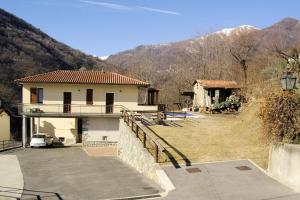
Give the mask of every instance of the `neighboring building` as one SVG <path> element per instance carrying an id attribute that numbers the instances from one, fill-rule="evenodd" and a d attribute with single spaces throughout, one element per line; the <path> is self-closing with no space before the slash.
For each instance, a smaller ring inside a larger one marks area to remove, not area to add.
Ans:
<path id="1" fill-rule="evenodd" d="M 157 99 L 150 101 L 152 105 L 138 105 L 138 94 L 140 89 L 144 90 L 150 86 L 147 82 L 142 81 L 121 75 L 116 73 L 96 71 L 67 71 L 60 70 L 26 77 L 15 81 L 23 86 L 22 92 L 23 92 L 22 102 L 19 106 L 19 112 L 23 117 L 23 136 L 28 142 L 33 133 L 46 133 L 52 135 L 56 141 L 59 141 L 65 145 L 69 145 L 83 142 L 84 145 L 107 146 L 114 146 L 117 144 L 119 131 L 119 120 L 122 110 L 127 109 L 134 111 L 157 110 Z"/>
<path id="2" fill-rule="evenodd" d="M 238 85 L 235 81 L 215 80 L 196 80 L 193 85 L 194 94 L 193 103 L 193 108 L 204 108 L 211 107 L 213 104 L 218 103 L 225 101 L 234 92 L 240 89 Z"/>
<path id="3" fill-rule="evenodd" d="M 6 140 L 10 140 L 11 139 L 10 128 L 10 116 L 9 112 L 7 112 L 3 107 L 2 109 L 0 105 L 0 128 L 1 126 L 0 131 L 0 141 Z"/>

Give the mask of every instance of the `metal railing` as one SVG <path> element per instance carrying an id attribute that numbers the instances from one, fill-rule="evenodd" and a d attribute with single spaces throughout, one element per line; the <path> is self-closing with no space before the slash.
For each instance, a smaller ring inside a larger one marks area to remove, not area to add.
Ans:
<path id="1" fill-rule="evenodd" d="M 19 104 L 18 107 L 18 112 L 20 115 L 33 114 L 41 115 L 46 114 L 66 114 L 64 115 L 76 114 L 80 115 L 87 114 L 95 115 L 100 114 L 121 114 L 122 111 L 125 110 L 125 107 L 120 105 L 95 105 L 75 104 Z"/>
<path id="2" fill-rule="evenodd" d="M 0 151 L 2 151 L 15 148 L 22 147 L 22 143 L 21 141 L 7 140 L 3 140 L 1 141 L 0 142 Z"/>
<path id="3" fill-rule="evenodd" d="M 144 149 L 145 147 L 148 151 L 154 158 L 157 163 L 159 162 L 160 157 L 163 158 L 163 153 L 165 150 L 165 148 L 158 142 L 159 138 L 154 135 L 151 135 L 147 133 L 144 129 L 136 120 L 135 116 L 127 110 L 126 109 L 123 113 L 122 117 L 127 126 L 131 127 L 132 132 L 136 135 L 136 137 L 142 142 Z"/>

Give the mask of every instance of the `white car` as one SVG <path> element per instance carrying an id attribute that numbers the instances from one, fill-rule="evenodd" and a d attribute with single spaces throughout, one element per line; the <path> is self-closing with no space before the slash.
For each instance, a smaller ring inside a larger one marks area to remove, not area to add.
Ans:
<path id="1" fill-rule="evenodd" d="M 41 147 L 52 146 L 53 144 L 53 137 L 50 136 L 46 134 L 40 133 L 39 134 L 35 134 L 33 135 L 31 140 L 30 142 L 30 146 L 31 148 L 36 147 Z"/>

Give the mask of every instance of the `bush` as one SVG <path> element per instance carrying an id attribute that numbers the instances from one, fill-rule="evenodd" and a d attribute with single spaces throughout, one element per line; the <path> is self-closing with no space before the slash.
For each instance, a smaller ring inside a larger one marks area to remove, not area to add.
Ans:
<path id="1" fill-rule="evenodd" d="M 266 97 L 265 101 L 262 107 L 261 107 L 259 115 L 263 122 L 264 133 L 268 142 L 282 142 L 293 143 L 295 140 L 300 130 L 299 121 L 299 100 L 294 92 L 280 91 L 282 92 L 274 92 L 270 94 Z"/>

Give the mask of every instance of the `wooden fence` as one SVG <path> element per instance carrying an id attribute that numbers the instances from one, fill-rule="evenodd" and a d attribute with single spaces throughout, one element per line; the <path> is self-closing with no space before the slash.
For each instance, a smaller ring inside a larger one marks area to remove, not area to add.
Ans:
<path id="1" fill-rule="evenodd" d="M 134 115 L 132 114 L 130 114 L 126 111 L 124 111 L 122 116 L 125 123 L 130 127 L 131 127 L 132 132 L 136 135 L 136 137 L 142 142 L 144 149 L 145 147 L 154 158 L 157 163 L 159 162 L 160 158 L 163 158 L 163 153 L 165 150 L 165 148 L 158 142 L 159 138 L 153 135 L 148 134 L 141 125 L 139 125 Z"/>

